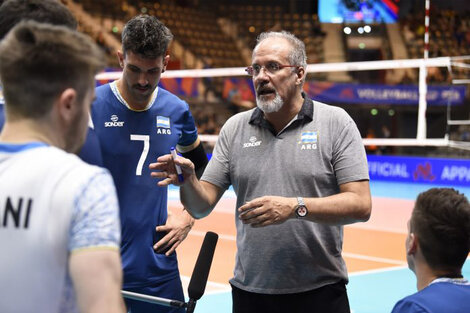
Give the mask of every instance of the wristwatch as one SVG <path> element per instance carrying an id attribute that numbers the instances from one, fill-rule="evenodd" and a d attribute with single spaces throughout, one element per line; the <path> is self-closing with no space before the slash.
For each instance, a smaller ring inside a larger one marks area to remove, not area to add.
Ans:
<path id="1" fill-rule="evenodd" d="M 297 201 L 298 203 L 296 207 L 295 206 L 295 211 L 297 218 L 303 218 L 307 216 L 308 212 L 308 210 L 304 202 L 302 197 L 297 197 Z"/>

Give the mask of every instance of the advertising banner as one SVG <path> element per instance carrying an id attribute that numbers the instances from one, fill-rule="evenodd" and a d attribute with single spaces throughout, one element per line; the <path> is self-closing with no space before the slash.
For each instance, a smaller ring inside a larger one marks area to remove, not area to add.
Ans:
<path id="1" fill-rule="evenodd" d="M 370 180 L 381 180 L 411 183 L 409 182 L 429 183 L 437 185 L 455 185 L 470 186 L 470 160 L 446 159 L 415 157 L 395 157 L 368 155 L 368 161 Z"/>
<path id="2" fill-rule="evenodd" d="M 357 104 L 371 104 L 375 105 L 386 104 L 409 105 L 418 105 L 419 98 L 418 85 L 387 85 L 335 83 L 309 81 L 304 84 L 304 89 L 307 94 L 315 100 L 330 104 L 334 103 Z M 446 105 L 449 103 L 452 105 L 458 105 L 463 103 L 465 98 L 465 90 L 466 86 L 437 86 L 427 85 L 427 105 Z"/>

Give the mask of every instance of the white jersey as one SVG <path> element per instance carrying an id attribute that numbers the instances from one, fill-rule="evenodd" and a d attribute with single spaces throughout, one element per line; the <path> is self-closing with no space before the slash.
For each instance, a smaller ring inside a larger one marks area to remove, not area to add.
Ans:
<path id="1" fill-rule="evenodd" d="M 78 249 L 102 247 L 118 249 L 120 241 L 120 231 L 117 200 L 112 178 L 106 170 L 86 164 L 77 157 L 61 150 L 41 143 L 33 143 L 18 145 L 0 144 L 0 309 L 1 313 L 56 312 L 73 312 L 77 310 L 73 289 L 68 272 L 68 260 L 70 253 Z"/>

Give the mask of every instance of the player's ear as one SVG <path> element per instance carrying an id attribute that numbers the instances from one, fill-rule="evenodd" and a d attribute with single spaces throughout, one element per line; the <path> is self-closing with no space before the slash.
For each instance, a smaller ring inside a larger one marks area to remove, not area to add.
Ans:
<path id="1" fill-rule="evenodd" d="M 57 105 L 59 114 L 62 120 L 67 121 L 65 122 L 72 120 L 74 117 L 76 110 L 75 106 L 77 105 L 77 93 L 75 89 L 71 88 L 66 88 L 60 95 L 57 100 Z"/>
<path id="2" fill-rule="evenodd" d="M 166 55 L 163 60 L 163 67 L 162 72 L 163 74 L 166 70 L 166 68 L 169 62 L 170 58 L 170 56 L 168 55 Z"/>
<path id="3" fill-rule="evenodd" d="M 406 253 L 409 255 L 413 255 L 416 253 L 418 246 L 418 242 L 417 237 L 414 233 L 410 233 L 406 243 Z"/>
<path id="4" fill-rule="evenodd" d="M 117 49 L 116 53 L 118 60 L 119 63 L 121 68 L 124 68 L 124 53 L 122 51 L 118 50 Z"/>

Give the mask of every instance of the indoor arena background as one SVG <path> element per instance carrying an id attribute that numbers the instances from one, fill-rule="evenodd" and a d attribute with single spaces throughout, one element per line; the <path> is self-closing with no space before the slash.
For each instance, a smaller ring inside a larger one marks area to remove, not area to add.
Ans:
<path id="1" fill-rule="evenodd" d="M 469 92 L 470 18 L 468 1 L 448 0 L 430 1 L 430 8 L 426 16 L 425 1 L 401 0 L 363 1 L 326 0 L 296 1 L 277 0 L 253 1 L 201 0 L 133 1 L 65 0 L 64 2 L 78 18 L 81 30 L 94 38 L 108 55 L 108 76 L 99 76 L 98 84 L 120 76 L 115 50 L 120 49 L 120 33 L 126 20 L 139 13 L 157 15 L 171 30 L 176 37 L 170 48 L 171 62 L 160 85 L 184 99 L 189 103 L 209 155 L 220 128 L 232 114 L 254 107 L 254 93 L 250 77 L 244 75 L 243 68 L 249 65 L 256 36 L 262 31 L 283 29 L 293 32 L 306 43 L 310 71 L 304 89 L 313 99 L 344 108 L 354 119 L 362 135 L 368 153 L 373 204 L 371 221 L 345 226 L 344 255 L 350 276 L 348 287 L 352 311 L 356 313 L 373 313 L 390 312 L 394 303 L 403 297 L 416 291 L 415 277 L 407 267 L 404 249 L 407 221 L 418 193 L 434 186 L 452 186 L 470 197 L 470 103 Z M 198 313 L 223 313 L 231 311 L 230 287 L 228 281 L 232 274 L 235 254 L 235 194 L 229 189 L 209 217 L 197 221 L 187 239 L 178 249 L 181 273 L 186 284 L 192 271 L 205 231 L 218 232 L 219 239 L 205 294 L 196 307 Z M 181 206 L 177 188 L 170 187 L 169 209 Z M 468 260 L 463 275 L 470 278 L 470 265 Z"/>

